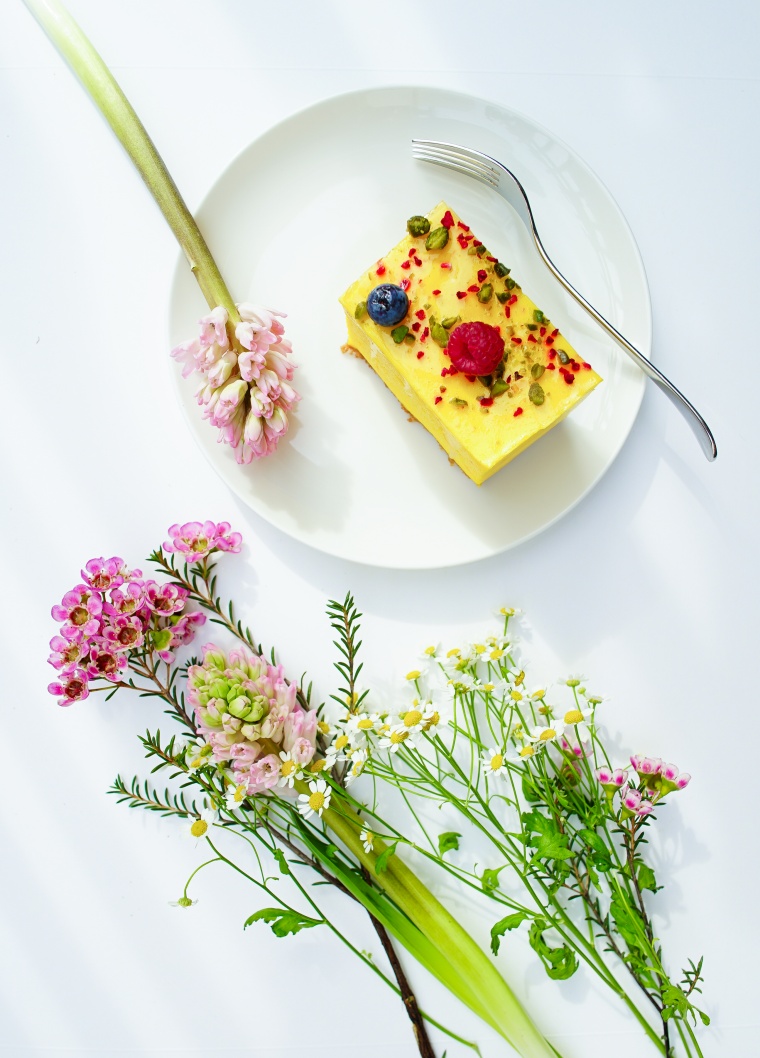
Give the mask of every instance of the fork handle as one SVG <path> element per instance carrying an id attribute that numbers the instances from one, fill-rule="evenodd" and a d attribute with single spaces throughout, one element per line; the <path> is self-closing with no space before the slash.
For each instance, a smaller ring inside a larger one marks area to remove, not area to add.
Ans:
<path id="1" fill-rule="evenodd" d="M 665 394 L 680 411 L 690 426 L 698 441 L 706 458 L 712 462 L 717 456 L 717 446 L 711 430 L 699 412 L 671 381 L 661 372 L 576 290 L 557 268 L 546 252 L 534 226 L 532 226 L 536 246 L 544 262 L 557 279 L 567 291 L 588 313 L 623 349 L 639 366 L 644 372 Z"/>

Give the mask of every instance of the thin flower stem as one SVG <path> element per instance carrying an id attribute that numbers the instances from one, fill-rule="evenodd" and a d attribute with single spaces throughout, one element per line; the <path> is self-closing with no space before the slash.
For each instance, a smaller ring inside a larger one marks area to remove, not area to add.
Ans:
<path id="1" fill-rule="evenodd" d="M 102 113 L 127 152 L 162 212 L 184 253 L 203 294 L 211 308 L 220 305 L 228 311 L 231 330 L 241 320 L 237 309 L 206 242 L 157 150 L 140 120 L 110 71 L 81 29 L 59 0 L 24 0 L 27 6 L 69 65 Z"/>

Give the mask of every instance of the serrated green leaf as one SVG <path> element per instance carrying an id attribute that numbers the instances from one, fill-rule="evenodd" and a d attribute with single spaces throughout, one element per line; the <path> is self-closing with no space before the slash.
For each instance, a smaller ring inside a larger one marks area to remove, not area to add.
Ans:
<path id="1" fill-rule="evenodd" d="M 657 886 L 654 871 L 648 865 L 643 862 L 638 862 L 637 867 L 637 877 L 640 890 L 649 890 L 653 892 L 657 891 Z"/>
<path id="2" fill-rule="evenodd" d="M 493 926 L 491 930 L 491 949 L 494 955 L 498 954 L 500 946 L 500 941 L 506 932 L 518 928 L 525 919 L 529 917 L 527 913 L 522 911 L 518 911 L 502 919 Z"/>
<path id="3" fill-rule="evenodd" d="M 292 874 L 290 867 L 282 850 L 277 847 L 274 851 L 274 856 L 278 865 L 279 869 L 281 875 L 286 876 Z"/>
<path id="4" fill-rule="evenodd" d="M 459 849 L 459 839 L 462 834 L 455 832 L 445 832 L 439 835 L 438 840 L 439 853 L 442 855 L 449 851 Z"/>
<path id="5" fill-rule="evenodd" d="M 289 934 L 295 934 L 306 928 L 311 928 L 322 924 L 322 920 L 317 920 L 293 911 L 281 908 L 264 908 L 250 916 L 244 923 L 244 929 L 248 927 L 257 921 L 263 921 L 269 924 L 272 931 L 276 936 L 282 938 Z"/>
<path id="6" fill-rule="evenodd" d="M 545 919 L 537 918 L 532 924 L 529 931 L 529 943 L 539 956 L 549 977 L 555 980 L 565 980 L 572 976 L 578 968 L 578 959 L 574 951 L 567 945 L 563 945 L 553 948 L 547 943 L 544 937 L 544 932 L 549 925 Z"/>
<path id="7" fill-rule="evenodd" d="M 495 869 L 485 869 L 480 879 L 481 883 L 481 886 L 485 892 L 494 892 L 498 887 L 498 876 L 507 864 Z"/>
<path id="8" fill-rule="evenodd" d="M 380 874 L 386 871 L 390 858 L 395 854 L 397 842 L 392 843 L 394 844 L 388 846 L 377 858 L 375 862 L 374 869 L 375 875 Z"/>

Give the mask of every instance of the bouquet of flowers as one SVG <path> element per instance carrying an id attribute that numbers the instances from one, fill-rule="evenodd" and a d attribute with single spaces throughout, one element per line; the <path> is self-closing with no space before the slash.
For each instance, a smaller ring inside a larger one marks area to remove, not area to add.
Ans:
<path id="1" fill-rule="evenodd" d="M 504 609 L 501 633 L 464 649 L 424 651 L 424 669 L 411 670 L 402 702 L 387 706 L 359 686 L 359 614 L 351 597 L 327 606 L 339 653 L 340 687 L 316 707 L 310 685 L 288 679 L 273 652 L 267 654 L 216 592 L 216 556 L 240 551 L 241 537 L 227 523 L 195 522 L 171 526 L 168 540 L 149 557 L 159 579 L 147 578 L 117 557 L 91 559 L 82 570 L 82 579 L 51 612 L 60 625 L 49 661 L 60 673 L 49 689 L 63 706 L 82 702 L 92 694 L 130 690 L 159 699 L 173 726 L 139 736 L 153 773 L 166 772 L 167 784 L 117 777 L 111 792 L 122 802 L 175 818 L 211 853 L 188 879 L 178 906 L 191 907 L 190 883 L 199 870 L 220 862 L 243 875 L 268 901 L 244 923 L 266 922 L 279 938 L 324 924 L 374 972 L 385 976 L 325 914 L 310 882 L 329 882 L 369 911 L 396 979 L 384 978 L 404 998 L 423 1055 L 433 1054 L 415 998 L 392 944 L 395 940 L 526 1058 L 556 1056 L 489 958 L 417 875 L 403 851 L 426 859 L 500 910 L 491 933 L 494 956 L 507 934 L 526 923 L 529 941 L 551 978 L 562 981 L 584 963 L 625 1002 L 661 1055 L 672 1056 L 678 1038 L 686 1055 L 701 1055 L 693 1025 L 708 1018 L 693 1003 L 701 981 L 701 959 L 675 980 L 668 974 L 645 899 L 660 888 L 644 856 L 645 836 L 662 804 L 688 784 L 689 776 L 655 758 L 632 757 L 630 769 L 613 768 L 595 721 L 596 699 L 575 676 L 565 681 L 565 703 L 541 687 L 529 693 L 510 629 L 515 612 Z M 494 865 L 479 871 L 461 861 L 469 836 L 485 837 L 493 850 Z M 461 830 L 434 834 L 424 812 L 430 803 L 450 806 L 461 819 Z M 180 658 L 207 620 L 222 629 L 223 642 L 207 642 L 198 657 Z M 390 821 L 385 802 L 400 794 L 409 811 L 404 832 Z M 296 887 L 298 907 L 271 880 L 272 865 Z M 614 973 L 621 966 L 631 985 Z"/>

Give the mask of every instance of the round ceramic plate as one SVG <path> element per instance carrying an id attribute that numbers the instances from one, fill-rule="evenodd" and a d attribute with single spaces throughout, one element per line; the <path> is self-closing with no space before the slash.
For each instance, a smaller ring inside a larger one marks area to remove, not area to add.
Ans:
<path id="1" fill-rule="evenodd" d="M 327 553 L 370 565 L 413 569 L 445 567 L 478 560 L 511 548 L 554 523 L 582 499 L 610 466 L 632 427 L 643 395 L 644 377 L 565 293 L 540 260 L 527 233 L 504 200 L 472 180 L 411 158 L 412 137 L 449 141 L 484 151 L 507 164 L 525 184 L 546 249 L 570 281 L 647 356 L 651 346 L 651 312 L 645 273 L 633 236 L 611 195 L 584 162 L 553 135 L 523 115 L 487 101 L 446 90 L 410 87 L 369 89 L 326 100 L 292 116 L 249 145 L 222 174 L 199 209 L 198 218 L 235 297 L 285 311 L 298 367 L 295 384 L 302 397 L 286 439 L 273 456 L 243 467 L 202 417 L 193 397 L 198 381 L 175 376 L 190 428 L 206 457 L 231 489 L 262 518 L 289 535 Z M 344 313 L 337 300 L 349 284 L 404 236 L 407 217 L 425 212 L 445 198 L 498 257 L 508 259 L 519 282 L 605 380 L 567 419 L 479 488 L 463 475 L 421 425 L 409 421 L 393 395 L 363 362 L 340 351 L 346 340 Z M 183 259 L 177 266 L 171 301 L 171 334 L 174 344 L 192 336 L 204 304 Z"/>

